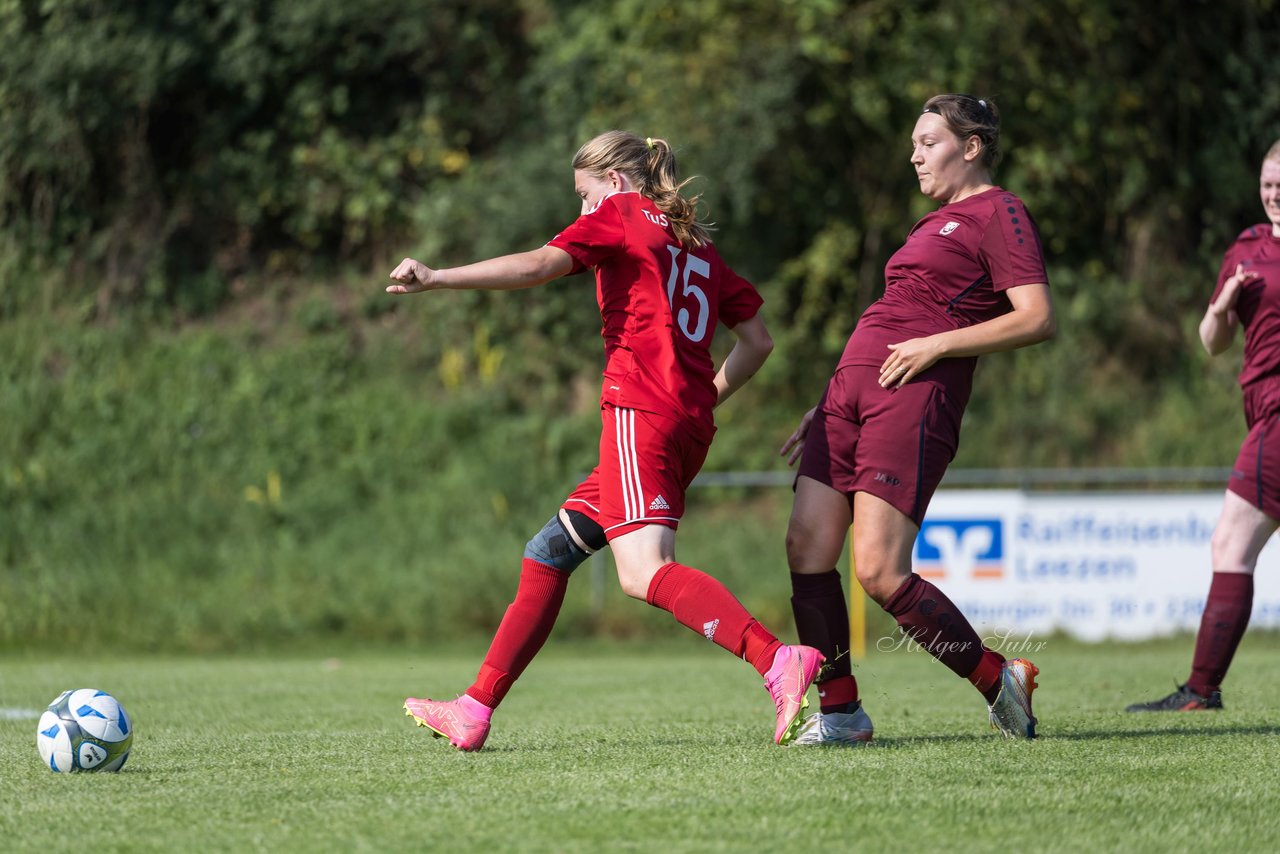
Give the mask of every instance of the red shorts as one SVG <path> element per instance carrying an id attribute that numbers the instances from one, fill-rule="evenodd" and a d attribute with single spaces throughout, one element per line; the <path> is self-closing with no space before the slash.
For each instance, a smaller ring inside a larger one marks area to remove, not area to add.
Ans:
<path id="1" fill-rule="evenodd" d="M 1245 415 L 1249 430 L 1233 467 L 1227 488 L 1258 508 L 1271 518 L 1280 519 L 1280 377 L 1270 376 L 1249 384 L 1244 390 Z"/>
<path id="2" fill-rule="evenodd" d="M 944 371 L 930 371 L 937 379 L 916 379 L 900 388 L 884 389 L 879 384 L 880 368 L 856 365 L 840 367 L 830 381 L 807 432 L 798 474 L 810 477 L 852 497 L 857 491 L 876 495 L 919 524 L 932 497 L 958 447 L 960 425 L 967 398 L 967 382 L 960 396 L 952 392 Z"/>
<path id="3" fill-rule="evenodd" d="M 603 426 L 599 452 L 599 464 L 564 502 L 563 507 L 582 512 L 597 522 L 609 540 L 651 524 L 676 528 L 685 510 L 685 492 L 705 461 L 710 443 L 695 437 L 691 429 L 680 421 L 654 413 L 605 405 L 601 406 Z"/>

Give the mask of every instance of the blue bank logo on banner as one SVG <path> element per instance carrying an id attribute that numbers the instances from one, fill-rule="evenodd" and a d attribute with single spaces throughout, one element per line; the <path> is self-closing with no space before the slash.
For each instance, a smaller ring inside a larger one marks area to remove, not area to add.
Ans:
<path id="1" fill-rule="evenodd" d="M 996 518 L 953 518 L 949 519 L 925 519 L 916 539 L 913 554 L 914 570 L 925 578 L 952 578 L 971 577 L 979 579 L 1000 579 L 1005 574 L 1005 541 L 1003 520 Z"/>

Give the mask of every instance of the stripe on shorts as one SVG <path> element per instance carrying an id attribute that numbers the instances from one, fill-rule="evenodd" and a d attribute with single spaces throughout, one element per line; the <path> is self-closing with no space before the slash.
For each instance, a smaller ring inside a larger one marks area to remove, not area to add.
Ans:
<path id="1" fill-rule="evenodd" d="M 623 494 L 624 517 L 627 522 L 642 517 L 646 511 L 643 501 L 643 491 L 640 478 L 640 471 L 635 444 L 635 411 L 630 409 L 616 408 L 616 433 L 620 470 L 620 477 Z"/>
<path id="2" fill-rule="evenodd" d="M 563 503 L 567 506 L 568 504 L 575 503 L 581 504 L 589 509 L 590 511 L 598 516 L 600 512 L 598 508 L 587 501 L 583 499 L 570 497 Z"/>

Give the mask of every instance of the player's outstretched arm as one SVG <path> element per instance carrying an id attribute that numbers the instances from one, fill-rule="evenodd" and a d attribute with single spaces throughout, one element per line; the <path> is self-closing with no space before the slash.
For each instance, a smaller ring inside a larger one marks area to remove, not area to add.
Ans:
<path id="1" fill-rule="evenodd" d="M 386 292 L 394 294 L 406 294 L 439 289 L 477 289 L 508 290 L 533 287 L 563 276 L 572 271 L 573 263 L 570 254 L 556 247 L 544 246 L 536 250 L 499 257 L 455 268 L 433 269 L 412 258 L 405 258 L 389 275 L 397 283 L 387 287 Z"/>
<path id="2" fill-rule="evenodd" d="M 718 395 L 716 406 L 720 405 L 755 374 L 764 363 L 773 350 L 773 341 L 762 318 L 758 315 L 741 322 L 730 330 L 736 338 L 735 344 L 714 379 Z"/>

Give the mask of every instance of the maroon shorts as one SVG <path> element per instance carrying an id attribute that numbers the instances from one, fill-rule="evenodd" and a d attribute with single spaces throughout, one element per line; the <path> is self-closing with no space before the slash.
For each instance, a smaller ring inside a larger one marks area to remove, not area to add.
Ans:
<path id="1" fill-rule="evenodd" d="M 1241 447 L 1230 476 L 1227 488 L 1255 506 L 1271 518 L 1280 519 L 1280 377 L 1270 375 L 1244 387 L 1245 414 L 1249 432 Z"/>
<path id="2" fill-rule="evenodd" d="M 710 445 L 683 422 L 653 413 L 604 404 L 602 408 L 603 426 L 599 450 L 599 464 L 564 502 L 563 507 L 582 512 L 600 524 L 609 540 L 652 523 L 676 528 L 685 510 L 685 492 L 705 460 Z"/>
<path id="3" fill-rule="evenodd" d="M 844 366 L 837 370 L 820 401 L 806 437 L 798 475 L 810 477 L 850 496 L 861 491 L 877 496 L 919 524 L 934 493 L 958 447 L 960 426 L 969 386 L 963 383 L 959 395 L 951 390 L 955 385 L 940 379 L 916 379 L 900 388 L 886 389 L 879 385 L 880 368 L 864 366 Z"/>

